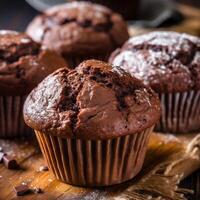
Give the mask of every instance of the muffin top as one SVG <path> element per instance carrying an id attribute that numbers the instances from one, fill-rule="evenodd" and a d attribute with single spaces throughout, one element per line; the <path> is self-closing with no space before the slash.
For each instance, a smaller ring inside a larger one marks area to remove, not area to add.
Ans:
<path id="1" fill-rule="evenodd" d="M 25 34 L 12 31 L 7 31 L 3 30 L 5 31 L 0 31 L 0 96 L 19 95 L 25 95 L 29 93 L 42 79 L 60 67 L 66 67 L 66 62 L 60 56 L 53 52 L 49 50 L 45 50 L 41 49 L 40 45 L 32 40 Z"/>
<path id="2" fill-rule="evenodd" d="M 41 15 L 37 16 L 30 24 L 27 29 L 27 33 L 36 41 L 41 42 L 46 46 L 51 49 L 55 50 L 64 56 L 73 55 L 87 55 L 91 53 L 96 55 L 109 53 L 115 49 L 123 44 L 129 37 L 126 24 L 120 15 L 113 12 L 109 9 L 105 7 L 100 5 L 87 2 L 71 2 L 48 9 L 48 10 Z"/>
<path id="3" fill-rule="evenodd" d="M 118 67 L 114 68 L 109 64 L 95 60 L 88 60 L 81 63 L 76 69 L 69 71 L 66 68 L 60 69 L 50 75 L 33 90 L 26 100 L 24 108 L 24 118 L 26 123 L 34 129 L 48 134 L 52 134 L 61 137 L 89 139 L 107 139 L 140 132 L 154 125 L 160 116 L 160 104 L 157 96 L 150 88 L 146 86 L 139 80 L 133 77 Z"/>
<path id="4" fill-rule="evenodd" d="M 200 38 L 189 35 L 172 32 L 153 32 L 148 34 L 131 38 L 126 42 L 122 48 L 117 50 L 111 55 L 110 60 L 112 64 L 121 66 L 125 70 L 131 74 L 144 81 L 145 84 L 149 84 L 155 91 L 167 93 L 168 92 L 183 92 L 191 90 L 200 90 Z"/>

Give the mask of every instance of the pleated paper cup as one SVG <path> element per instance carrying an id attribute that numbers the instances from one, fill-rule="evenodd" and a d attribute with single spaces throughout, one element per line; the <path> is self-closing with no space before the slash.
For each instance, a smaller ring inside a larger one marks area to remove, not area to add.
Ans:
<path id="1" fill-rule="evenodd" d="M 0 96 L 0 138 L 4 138 L 4 139 L 24 137 L 31 136 L 29 135 L 33 132 L 32 131 L 24 122 L 23 117 L 23 105 L 26 98 L 26 96 Z"/>
<path id="2" fill-rule="evenodd" d="M 162 112 L 160 120 L 155 129 L 157 131 L 166 132 L 179 133 L 183 133 L 196 132 L 200 130 L 200 91 L 190 91 L 190 92 L 162 94 L 159 95 L 160 97 Z"/>
<path id="3" fill-rule="evenodd" d="M 143 164 L 149 138 L 151 131 L 152 133 L 153 126 L 143 132 L 107 140 L 91 140 L 69 139 L 54 136 L 37 131 L 35 131 L 43 154 L 47 162 L 49 167 L 55 175 L 57 179 L 69 184 L 81 186 L 105 186 L 117 184 L 128 180 L 136 176 L 141 169 Z"/>
<path id="4" fill-rule="evenodd" d="M 82 56 L 63 56 L 68 63 L 71 68 L 75 68 L 77 66 L 82 62 L 89 59 L 94 59 L 103 61 L 107 61 L 109 56 L 108 54 L 104 55 L 98 55 Z"/>

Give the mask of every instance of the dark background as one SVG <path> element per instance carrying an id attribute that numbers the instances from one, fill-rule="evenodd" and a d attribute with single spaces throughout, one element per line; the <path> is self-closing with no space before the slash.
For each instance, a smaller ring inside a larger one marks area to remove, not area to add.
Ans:
<path id="1" fill-rule="evenodd" d="M 13 30 L 24 31 L 28 23 L 38 12 L 35 10 L 24 1 L 26 0 L 0 0 L 0 29 L 9 29 Z M 192 5 L 199 6 L 200 8 L 200 0 L 177 0 L 175 1 L 182 2 Z M 162 0 L 165 1 L 169 1 L 167 0 Z M 135 0 L 131 0 L 129 1 L 133 1 Z"/>
<path id="2" fill-rule="evenodd" d="M 24 31 L 26 27 L 26 26 L 34 16 L 38 14 L 38 11 L 35 10 L 30 6 L 23 0 L 0 0 L 0 29 L 8 29 L 13 30 Z M 200 171 L 197 172 L 193 174 L 180 184 L 184 187 L 189 188 L 194 190 L 194 195 L 188 197 L 188 199 L 193 200 L 200 200 Z M 179 1 L 184 2 L 190 4 L 197 6 L 197 5 L 200 6 L 200 0 L 176 0 Z"/>
<path id="3" fill-rule="evenodd" d="M 39 13 L 35 10 L 24 1 L 26 0 L 0 0 L 0 29 L 8 29 L 13 30 L 24 31 L 26 27 L 26 26 L 35 15 Z"/>

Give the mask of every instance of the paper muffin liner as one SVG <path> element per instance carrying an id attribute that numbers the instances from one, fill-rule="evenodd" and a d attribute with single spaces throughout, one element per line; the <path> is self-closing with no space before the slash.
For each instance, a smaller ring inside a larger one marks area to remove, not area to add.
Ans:
<path id="1" fill-rule="evenodd" d="M 159 95 L 160 97 L 162 110 L 162 114 L 159 122 L 156 126 L 155 130 L 157 131 L 166 132 L 179 133 L 183 133 L 199 131 L 200 129 L 200 91 L 191 91 L 189 92 L 164 94 L 164 93 Z"/>
<path id="2" fill-rule="evenodd" d="M 109 55 L 91 55 L 87 56 L 74 56 L 76 57 L 70 56 L 64 57 L 67 62 L 71 68 L 75 68 L 76 67 L 82 62 L 85 60 L 94 59 L 103 61 L 107 61 L 109 57 Z"/>
<path id="3" fill-rule="evenodd" d="M 54 136 L 37 131 L 35 131 L 43 154 L 49 167 L 58 179 L 62 181 L 73 185 L 86 186 L 104 186 L 117 184 L 128 180 L 134 177 L 141 170 L 146 152 L 148 140 L 153 128 L 152 127 L 140 133 L 129 135 L 107 140 L 91 140 L 69 139 Z"/>
<path id="4" fill-rule="evenodd" d="M 23 116 L 23 105 L 26 98 L 26 96 L 0 96 L 0 138 L 4 138 L 4 139 L 8 138 L 21 137 L 25 137 L 31 134 L 32 132 L 32 130 L 24 123 Z"/>

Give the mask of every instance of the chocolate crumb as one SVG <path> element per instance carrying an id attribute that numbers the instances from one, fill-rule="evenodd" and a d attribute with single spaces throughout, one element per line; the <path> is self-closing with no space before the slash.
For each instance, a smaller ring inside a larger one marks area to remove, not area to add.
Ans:
<path id="1" fill-rule="evenodd" d="M 3 161 L 3 157 L 6 155 L 2 152 L 0 152 L 0 163 L 4 162 Z"/>
<path id="2" fill-rule="evenodd" d="M 30 190 L 28 186 L 26 185 L 20 185 L 15 187 L 14 186 L 14 190 L 17 196 L 21 196 L 30 192 Z"/>
<path id="3" fill-rule="evenodd" d="M 43 171 L 48 171 L 49 170 L 48 166 L 40 166 L 38 171 L 40 172 Z"/>
<path id="4" fill-rule="evenodd" d="M 3 162 L 6 167 L 6 168 L 11 169 L 17 169 L 19 167 L 16 160 L 11 157 L 7 155 L 4 155 L 3 158 Z"/>
<path id="5" fill-rule="evenodd" d="M 38 187 L 34 187 L 32 191 L 36 194 L 43 193 L 42 189 Z"/>

